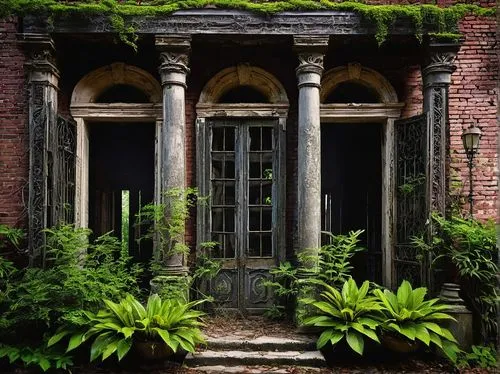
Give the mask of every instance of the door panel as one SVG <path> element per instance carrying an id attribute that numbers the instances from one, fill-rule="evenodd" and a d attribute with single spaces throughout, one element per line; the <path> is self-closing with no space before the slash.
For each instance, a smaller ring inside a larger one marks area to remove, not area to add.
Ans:
<path id="1" fill-rule="evenodd" d="M 239 309 L 245 313 L 259 313 L 272 304 L 271 291 L 262 286 L 263 281 L 270 278 L 269 269 L 277 264 L 276 245 L 276 211 L 278 207 L 275 203 L 276 187 L 277 180 L 274 176 L 278 170 L 279 143 L 277 138 L 277 121 L 269 120 L 234 120 L 211 122 L 208 129 L 210 142 L 209 148 L 210 170 L 209 192 L 210 198 L 210 211 L 209 215 L 210 239 L 218 244 L 210 255 L 222 261 L 223 267 L 220 273 L 210 284 L 210 293 L 216 298 L 216 304 L 221 307 Z"/>

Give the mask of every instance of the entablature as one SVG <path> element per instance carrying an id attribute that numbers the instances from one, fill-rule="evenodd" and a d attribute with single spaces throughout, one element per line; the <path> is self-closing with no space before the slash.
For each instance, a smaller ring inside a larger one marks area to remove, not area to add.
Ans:
<path id="1" fill-rule="evenodd" d="M 365 19 L 358 13 L 351 11 L 330 11 L 284 12 L 271 15 L 264 15 L 240 10 L 198 9 L 178 11 L 168 15 L 156 16 L 131 16 L 125 18 L 127 23 L 133 25 L 137 34 L 159 34 L 170 33 L 194 35 L 198 34 L 243 35 L 253 34 L 266 35 L 309 35 L 313 34 L 326 35 L 373 35 L 377 32 L 375 24 Z M 53 16 L 49 24 L 46 16 L 30 15 L 24 17 L 23 24 L 23 32 L 36 33 L 44 32 L 57 33 L 112 33 L 116 32 L 106 15 L 98 16 L 75 15 Z M 410 20 L 401 18 L 396 21 L 390 31 L 390 35 L 412 35 L 416 32 Z M 432 32 L 433 25 L 425 25 L 424 32 Z"/>

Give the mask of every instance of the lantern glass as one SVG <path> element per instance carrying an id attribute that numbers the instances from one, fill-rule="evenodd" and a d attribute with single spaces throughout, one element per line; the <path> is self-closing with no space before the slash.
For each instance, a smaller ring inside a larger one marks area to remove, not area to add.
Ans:
<path id="1" fill-rule="evenodd" d="M 466 153 L 474 155 L 473 154 L 477 153 L 481 136 L 481 132 L 479 128 L 473 126 L 463 131 L 462 138 L 464 148 Z"/>

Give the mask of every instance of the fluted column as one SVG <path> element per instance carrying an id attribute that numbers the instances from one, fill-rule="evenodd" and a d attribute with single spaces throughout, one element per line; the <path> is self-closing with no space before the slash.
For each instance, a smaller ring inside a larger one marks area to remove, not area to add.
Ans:
<path id="1" fill-rule="evenodd" d="M 185 99 L 186 79 L 189 72 L 188 63 L 191 37 L 182 35 L 157 35 L 155 42 L 156 46 L 160 53 L 161 64 L 159 68 L 163 90 L 163 122 L 161 140 L 161 186 L 163 193 L 177 188 L 183 195 L 185 189 L 186 171 L 185 146 L 186 127 L 185 118 Z M 185 260 L 183 254 L 176 254 L 165 259 L 165 275 L 182 275 L 186 274 Z M 167 205 L 166 215 L 169 215 L 168 201 L 164 201 Z"/>
<path id="2" fill-rule="evenodd" d="M 321 78 L 323 71 L 323 58 L 328 46 L 328 37 L 307 36 L 294 36 L 294 45 L 298 55 L 299 65 L 296 69 L 299 93 L 298 114 L 298 243 L 299 251 L 317 249 L 320 245 L 321 221 L 321 143 L 320 120 L 320 96 Z"/>
<path id="3" fill-rule="evenodd" d="M 29 113 L 28 125 L 29 129 L 29 150 L 30 156 L 29 177 L 28 212 L 28 232 L 29 262 L 31 266 L 39 266 L 43 264 L 43 247 L 45 243 L 45 236 L 43 230 L 51 223 L 48 210 L 49 200 L 49 156 L 47 151 L 54 135 L 57 117 L 57 100 L 59 72 L 55 64 L 55 49 L 54 42 L 48 34 L 20 34 L 20 40 L 26 48 L 28 59 L 26 66 L 28 73 L 28 81 L 29 99 L 28 103 Z"/>

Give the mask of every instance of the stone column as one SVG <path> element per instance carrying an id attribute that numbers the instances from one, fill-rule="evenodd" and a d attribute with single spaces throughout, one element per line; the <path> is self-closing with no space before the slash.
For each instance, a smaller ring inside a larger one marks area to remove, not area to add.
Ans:
<path id="1" fill-rule="evenodd" d="M 177 189 L 182 196 L 185 192 L 186 169 L 185 142 L 186 129 L 185 118 L 185 99 L 186 79 L 189 72 L 188 63 L 191 37 L 182 35 L 157 35 L 155 42 L 156 46 L 160 53 L 161 64 L 159 68 L 163 90 L 163 122 L 161 140 L 161 188 L 163 193 Z M 165 259 L 165 276 L 185 276 L 187 272 L 184 256 L 180 254 L 176 254 Z M 167 220 L 169 215 L 169 200 L 163 194 L 163 201 L 167 206 L 166 212 Z"/>
<path id="2" fill-rule="evenodd" d="M 298 182 L 297 186 L 298 198 L 298 255 L 303 254 L 313 257 L 317 255 L 320 244 L 321 228 L 321 142 L 320 119 L 320 96 L 321 78 L 323 71 L 323 58 L 328 46 L 328 37 L 308 36 L 294 36 L 294 47 L 298 55 L 299 65 L 296 69 L 299 93 L 298 114 Z M 299 331 L 308 332 L 308 328 L 303 326 L 303 319 L 311 314 L 310 308 L 299 303 L 296 308 L 295 317 Z M 311 297 L 316 291 L 312 285 L 306 283 L 301 286 L 297 300 L 307 297 Z M 312 260 L 309 264 L 302 262 L 302 266 L 309 267 L 315 266 L 316 261 Z M 299 278 L 305 278 L 308 274 L 299 274 Z"/>
<path id="3" fill-rule="evenodd" d="M 430 113 L 429 144 L 430 148 L 429 153 L 431 169 L 428 174 L 432 177 L 432 182 L 430 187 L 431 209 L 443 213 L 445 212 L 446 204 L 446 196 L 448 184 L 447 178 L 446 165 L 449 154 L 449 140 L 448 135 L 449 131 L 448 108 L 448 91 L 451 80 L 451 75 L 456 69 L 454 62 L 459 46 L 456 44 L 434 44 L 430 43 L 425 64 L 422 68 L 424 105 L 424 112 Z"/>
<path id="4" fill-rule="evenodd" d="M 296 69 L 299 93 L 298 114 L 298 240 L 299 251 L 318 249 L 320 245 L 321 221 L 321 143 L 320 120 L 320 96 L 321 78 L 323 70 L 323 58 L 328 46 L 328 37 L 318 36 L 294 36 L 294 46 L 298 54 L 299 65 Z"/>
<path id="5" fill-rule="evenodd" d="M 52 141 L 51 137 L 55 133 L 54 129 L 57 119 L 57 100 L 59 72 L 55 65 L 55 49 L 54 42 L 48 34 L 20 34 L 20 41 L 25 45 L 28 58 L 26 65 L 28 76 L 28 86 L 29 98 L 28 103 L 29 151 L 30 155 L 29 166 L 28 222 L 28 232 L 29 262 L 30 266 L 40 266 L 44 263 L 43 254 L 43 247 L 45 243 L 45 236 L 42 230 L 46 228 L 49 223 L 48 201 L 49 177 L 49 155 L 47 151 Z"/>
<path id="6" fill-rule="evenodd" d="M 422 68 L 424 104 L 424 112 L 429 112 L 429 165 L 431 210 L 446 214 L 446 200 L 449 182 L 449 173 L 446 166 L 449 161 L 449 129 L 448 92 L 452 74 L 456 68 L 454 61 L 460 46 L 454 43 L 429 43 L 425 64 Z M 449 327 L 457 339 L 461 348 L 466 349 L 470 348 L 472 336 L 472 316 L 458 295 L 460 286 L 452 283 L 443 283 L 441 291 L 441 298 L 451 307 L 447 312 L 457 319 L 458 323 L 451 323 Z M 439 286 L 439 280 L 433 279 L 431 283 L 435 288 Z"/>

